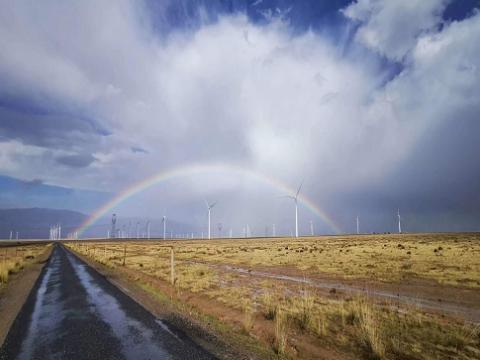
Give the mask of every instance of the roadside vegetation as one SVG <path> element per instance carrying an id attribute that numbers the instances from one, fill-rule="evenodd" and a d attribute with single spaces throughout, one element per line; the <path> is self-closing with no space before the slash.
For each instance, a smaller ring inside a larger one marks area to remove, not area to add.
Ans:
<path id="1" fill-rule="evenodd" d="M 406 301 L 399 296 L 376 297 L 376 286 L 380 288 L 423 284 L 438 289 L 434 296 L 445 293 L 461 293 L 477 295 L 480 290 L 480 236 L 473 234 L 439 234 L 407 235 L 390 235 L 280 239 L 163 241 L 69 242 L 67 246 L 85 256 L 133 279 L 154 294 L 168 293 L 171 301 L 186 303 L 190 309 L 232 326 L 239 332 L 260 340 L 277 358 L 454 359 L 480 359 L 480 325 L 467 317 L 428 309 L 413 301 Z M 321 277 L 341 283 L 345 281 L 356 283 L 361 291 L 346 291 L 342 288 L 315 286 Z M 172 249 L 174 253 L 173 272 L 171 259 Z M 479 304 L 471 310 L 480 312 Z"/>
<path id="2" fill-rule="evenodd" d="M 8 283 L 10 276 L 22 270 L 27 264 L 32 262 L 41 254 L 46 250 L 46 247 L 51 245 L 39 245 L 35 244 L 33 245 L 5 246 L 0 248 L 0 288 Z"/>

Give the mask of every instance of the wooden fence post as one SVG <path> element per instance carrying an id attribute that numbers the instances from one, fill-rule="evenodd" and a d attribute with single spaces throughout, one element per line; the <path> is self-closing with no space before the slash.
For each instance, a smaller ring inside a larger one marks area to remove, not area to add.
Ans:
<path id="1" fill-rule="evenodd" d="M 171 254 L 170 260 L 171 274 L 171 284 L 174 285 L 175 283 L 175 272 L 174 255 L 174 250 L 173 246 L 169 249 L 171 250 L 170 254 Z"/>
<path id="2" fill-rule="evenodd" d="M 124 246 L 124 251 L 123 262 L 123 266 L 125 266 L 126 258 L 126 243 Z"/>

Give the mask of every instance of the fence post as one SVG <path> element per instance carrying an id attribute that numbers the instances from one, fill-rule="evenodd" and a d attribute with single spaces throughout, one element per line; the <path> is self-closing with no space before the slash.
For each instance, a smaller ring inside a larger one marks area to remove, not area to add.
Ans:
<path id="1" fill-rule="evenodd" d="M 174 255 L 174 250 L 173 246 L 169 249 L 171 250 L 170 252 L 171 256 L 170 258 L 171 276 L 171 284 L 174 285 L 175 283 L 175 272 Z"/>
<path id="2" fill-rule="evenodd" d="M 124 251 L 123 262 L 123 266 L 125 266 L 126 256 L 126 243 L 124 246 Z"/>

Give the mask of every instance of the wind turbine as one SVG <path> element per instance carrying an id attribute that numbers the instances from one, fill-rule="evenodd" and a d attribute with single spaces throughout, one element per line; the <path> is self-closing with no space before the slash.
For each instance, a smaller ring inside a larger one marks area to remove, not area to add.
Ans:
<path id="1" fill-rule="evenodd" d="M 166 238 L 166 221 L 167 217 L 165 215 L 162 217 L 163 229 L 163 240 L 167 239 Z"/>
<path id="2" fill-rule="evenodd" d="M 146 225 L 146 235 L 147 239 L 150 239 L 150 222 L 151 221 L 147 220 Z"/>
<path id="3" fill-rule="evenodd" d="M 398 232 L 401 233 L 402 233 L 401 224 L 401 218 L 399 208 L 397 213 L 398 219 Z"/>
<path id="4" fill-rule="evenodd" d="M 216 204 L 216 202 L 209 204 L 205 199 L 205 203 L 208 211 L 208 239 L 211 239 L 211 210 Z"/>
<path id="5" fill-rule="evenodd" d="M 360 232 L 359 218 L 357 214 L 356 221 L 356 228 L 357 236 Z"/>
<path id="6" fill-rule="evenodd" d="M 295 195 L 296 196 L 289 196 L 291 195 L 283 196 L 293 200 L 295 204 L 295 237 L 297 238 L 299 237 L 298 228 L 298 197 L 302 187 L 303 183 L 303 180 L 298 189 Z"/>

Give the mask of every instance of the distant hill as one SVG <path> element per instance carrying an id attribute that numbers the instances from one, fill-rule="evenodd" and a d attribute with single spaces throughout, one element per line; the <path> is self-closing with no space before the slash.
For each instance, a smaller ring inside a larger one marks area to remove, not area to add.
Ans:
<path id="1" fill-rule="evenodd" d="M 68 210 L 64 210 L 41 208 L 17 208 L 15 209 L 0 209 L 0 239 L 9 239 L 11 230 L 13 234 L 14 239 L 18 230 L 19 234 L 19 238 L 24 239 L 38 238 L 39 239 L 48 239 L 50 226 L 59 223 L 62 227 L 62 237 L 64 237 L 71 231 L 81 224 L 88 216 L 79 212 Z"/>
<path id="2" fill-rule="evenodd" d="M 15 240 L 16 232 L 19 231 L 19 239 L 48 239 L 49 235 L 50 226 L 60 224 L 62 228 L 62 238 L 66 237 L 68 233 L 79 227 L 89 216 L 78 211 L 43 208 L 15 208 L 13 209 L 0 209 L 0 239 L 9 239 L 11 230 Z M 133 239 L 138 232 L 139 237 L 144 237 L 146 234 L 146 228 L 147 220 L 144 218 L 139 218 L 119 217 L 117 223 L 117 230 L 123 232 L 126 237 L 128 232 Z M 100 219 L 83 233 L 81 237 L 105 237 L 111 228 L 110 217 L 105 217 Z M 195 233 L 195 236 L 199 236 L 198 230 L 191 225 L 176 221 L 172 219 L 167 219 L 167 237 L 171 234 L 181 234 L 189 237 L 191 233 Z M 163 224 L 161 219 L 149 219 L 151 237 L 163 237 Z"/>

